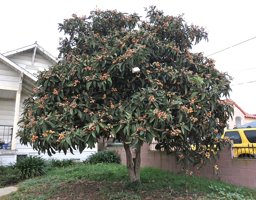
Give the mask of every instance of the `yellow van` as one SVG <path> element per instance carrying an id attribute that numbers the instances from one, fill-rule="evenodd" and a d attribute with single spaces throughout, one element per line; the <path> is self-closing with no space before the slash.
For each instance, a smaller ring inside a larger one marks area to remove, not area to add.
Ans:
<path id="1" fill-rule="evenodd" d="M 256 128 L 237 128 L 239 129 L 225 130 L 222 136 L 222 138 L 226 137 L 231 138 L 229 139 L 233 141 L 233 156 L 236 157 L 243 157 L 256 158 Z"/>

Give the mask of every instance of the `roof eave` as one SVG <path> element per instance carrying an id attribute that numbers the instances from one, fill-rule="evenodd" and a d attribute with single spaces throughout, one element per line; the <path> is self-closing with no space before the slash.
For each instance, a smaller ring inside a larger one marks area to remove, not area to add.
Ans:
<path id="1" fill-rule="evenodd" d="M 37 77 L 36 77 L 32 74 L 23 68 L 19 66 L 4 56 L 5 55 L 0 54 L 0 59 L 4 61 L 6 63 L 10 65 L 14 70 L 24 74 L 25 75 L 34 81 L 37 81 Z"/>
<path id="2" fill-rule="evenodd" d="M 42 53 L 48 57 L 49 57 L 52 62 L 53 60 L 53 63 L 57 63 L 57 58 L 56 58 L 53 56 L 39 45 L 36 43 L 34 43 L 34 44 L 23 47 L 13 50 L 3 53 L 4 56 L 7 57 L 11 56 L 15 54 L 16 54 L 32 49 L 37 48 Z"/>
<path id="3" fill-rule="evenodd" d="M 245 119 L 246 118 L 256 119 L 256 116 L 250 115 L 245 115 Z"/>

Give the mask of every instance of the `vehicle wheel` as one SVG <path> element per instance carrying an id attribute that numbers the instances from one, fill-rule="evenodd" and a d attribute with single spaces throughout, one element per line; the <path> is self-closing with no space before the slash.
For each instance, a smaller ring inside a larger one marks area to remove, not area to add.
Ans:
<path id="1" fill-rule="evenodd" d="M 249 154 L 243 154 L 239 155 L 239 158 L 248 159 L 256 158 L 254 157 L 256 156 Z"/>

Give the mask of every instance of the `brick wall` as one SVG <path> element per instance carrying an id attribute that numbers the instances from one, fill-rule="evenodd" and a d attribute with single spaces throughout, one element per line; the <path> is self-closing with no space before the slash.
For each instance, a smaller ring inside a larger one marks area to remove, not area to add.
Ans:
<path id="1" fill-rule="evenodd" d="M 230 147 L 225 147 L 220 153 L 219 159 L 215 161 L 210 162 L 204 166 L 199 170 L 195 169 L 197 168 L 190 167 L 189 171 L 192 171 L 195 175 L 208 178 L 221 180 L 225 182 L 237 185 L 244 186 L 252 188 L 256 188 L 256 159 L 232 159 Z M 182 172 L 182 166 L 176 162 L 176 158 L 172 154 L 168 155 L 164 152 L 153 151 L 149 150 L 149 146 L 145 143 L 142 148 L 142 161 L 141 163 L 142 167 L 148 166 L 170 171 L 175 172 Z M 121 147 L 109 147 L 110 150 L 114 150 L 118 152 L 121 156 L 122 164 L 126 164 L 126 159 L 124 149 Z M 218 165 L 218 170 L 215 170 L 214 165 Z"/>

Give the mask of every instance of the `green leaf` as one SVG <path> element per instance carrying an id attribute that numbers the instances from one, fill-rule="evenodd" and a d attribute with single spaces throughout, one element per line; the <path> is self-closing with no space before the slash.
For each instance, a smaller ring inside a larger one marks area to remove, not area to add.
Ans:
<path id="1" fill-rule="evenodd" d="M 53 122 L 47 120 L 44 122 L 50 126 L 50 127 L 54 129 L 56 126 L 56 124 L 52 123 Z"/>
<path id="2" fill-rule="evenodd" d="M 129 135 L 130 133 L 130 127 L 128 123 L 127 125 L 124 129 L 124 134 Z"/>
<path id="3" fill-rule="evenodd" d="M 96 132 L 99 133 L 100 132 L 100 128 L 99 125 L 96 125 Z"/>
<path id="4" fill-rule="evenodd" d="M 84 118 L 84 116 L 83 111 L 82 113 L 79 109 L 78 111 L 78 115 L 81 120 L 85 119 Z"/>
<path id="5" fill-rule="evenodd" d="M 109 84 L 110 88 L 112 85 L 112 80 L 110 76 L 107 80 Z"/>
<path id="6" fill-rule="evenodd" d="M 91 80 L 90 82 L 87 82 L 86 84 L 86 88 L 88 92 L 90 88 L 90 87 L 92 84 Z"/>
<path id="7" fill-rule="evenodd" d="M 73 154 L 74 154 L 72 147 L 69 148 L 69 149 L 72 155 Z"/>
<path id="8" fill-rule="evenodd" d="M 71 146 L 72 146 L 71 139 L 68 137 L 65 138 L 65 139 L 67 143 Z"/>
<path id="9" fill-rule="evenodd" d="M 207 94 L 203 93 L 201 95 L 201 101 L 205 99 L 206 95 Z"/>
<path id="10" fill-rule="evenodd" d="M 186 125 L 181 126 L 185 129 L 185 130 L 190 131 L 189 127 Z"/>
<path id="11" fill-rule="evenodd" d="M 79 151 L 81 154 L 86 147 L 86 145 L 82 142 L 80 142 L 78 146 Z"/>
<path id="12" fill-rule="evenodd" d="M 115 134 L 119 132 L 123 127 L 124 126 L 120 124 L 115 130 L 114 129 Z"/>
<path id="13" fill-rule="evenodd" d="M 179 113 L 178 116 L 178 121 L 179 123 L 182 122 L 183 118 L 183 114 L 181 113 Z"/>
<path id="14" fill-rule="evenodd" d="M 184 135 L 185 131 L 185 130 L 183 126 L 181 126 L 181 130 Z"/>
<path id="15" fill-rule="evenodd" d="M 105 80 L 102 84 L 103 91 L 106 91 L 106 83 Z"/>
<path id="16" fill-rule="evenodd" d="M 153 117 L 152 117 L 149 122 L 150 123 L 154 122 L 155 118 Z"/>
<path id="17" fill-rule="evenodd" d="M 98 123 L 100 127 L 104 129 L 106 126 L 102 123 Z"/>
<path id="18" fill-rule="evenodd" d="M 197 96 L 198 94 L 198 92 L 194 92 L 191 94 L 191 98 L 193 98 Z"/>
<path id="19" fill-rule="evenodd" d="M 147 132 L 145 135 L 146 140 L 148 143 L 152 142 L 152 141 L 154 137 L 152 133 L 148 131 Z"/>
<path id="20" fill-rule="evenodd" d="M 97 82 L 97 85 L 99 89 L 103 86 L 103 83 L 101 82 Z"/>

